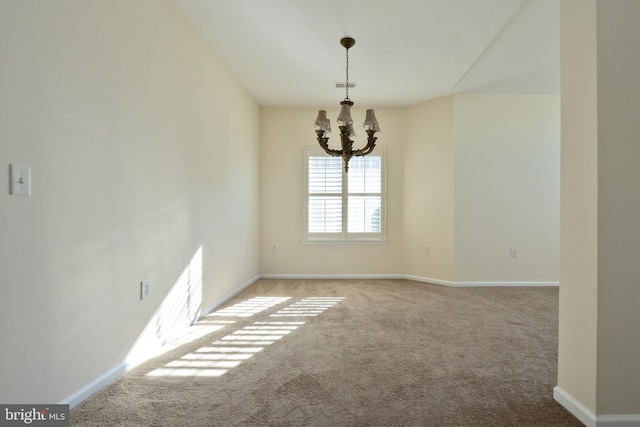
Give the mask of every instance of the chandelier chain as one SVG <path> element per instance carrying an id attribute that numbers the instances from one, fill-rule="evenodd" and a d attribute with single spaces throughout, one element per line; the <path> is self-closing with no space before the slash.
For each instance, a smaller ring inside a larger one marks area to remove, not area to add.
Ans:
<path id="1" fill-rule="evenodd" d="M 346 82 L 345 86 L 346 90 L 346 100 L 350 100 L 349 95 L 349 49 L 346 49 Z"/>

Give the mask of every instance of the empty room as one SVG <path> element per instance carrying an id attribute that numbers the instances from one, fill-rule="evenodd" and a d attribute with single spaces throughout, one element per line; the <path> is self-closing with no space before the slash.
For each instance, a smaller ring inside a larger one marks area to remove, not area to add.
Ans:
<path id="1" fill-rule="evenodd" d="M 0 425 L 149 426 L 557 426 L 640 427 L 640 262 L 640 168 L 640 50 L 640 3 L 636 0 L 350 0 L 304 1 L 282 0 L 0 0 L 0 341 Z"/>

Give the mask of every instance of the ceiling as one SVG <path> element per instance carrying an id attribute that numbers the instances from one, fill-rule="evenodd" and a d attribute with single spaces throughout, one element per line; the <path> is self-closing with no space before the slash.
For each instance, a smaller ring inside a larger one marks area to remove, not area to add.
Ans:
<path id="1" fill-rule="evenodd" d="M 345 36 L 356 38 L 356 45 L 349 50 L 350 80 L 357 85 L 348 93 L 358 107 L 406 106 L 449 94 L 463 92 L 536 94 L 559 93 L 560 77 L 559 18 L 559 0 L 312 0 L 173 0 L 261 106 L 336 106 L 344 97 L 344 89 L 335 88 L 335 82 L 345 82 L 345 50 L 338 41 Z"/>

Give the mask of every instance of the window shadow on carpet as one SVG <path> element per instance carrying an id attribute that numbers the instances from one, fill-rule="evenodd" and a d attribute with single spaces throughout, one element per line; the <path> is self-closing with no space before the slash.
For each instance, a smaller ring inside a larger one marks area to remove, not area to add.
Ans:
<path id="1" fill-rule="evenodd" d="M 342 301 L 344 297 L 307 297 L 276 311 L 268 316 L 269 321 L 257 321 L 193 351 L 167 363 L 163 367 L 155 369 L 146 374 L 147 377 L 219 377 L 285 337 L 305 324 L 302 319 L 317 316 Z M 236 322 L 224 318 L 247 318 L 273 308 L 291 299 L 290 297 L 256 297 L 213 312 L 196 322 L 184 337 L 178 341 L 179 345 L 185 344 Z M 175 341 L 171 347 L 177 348 Z"/>

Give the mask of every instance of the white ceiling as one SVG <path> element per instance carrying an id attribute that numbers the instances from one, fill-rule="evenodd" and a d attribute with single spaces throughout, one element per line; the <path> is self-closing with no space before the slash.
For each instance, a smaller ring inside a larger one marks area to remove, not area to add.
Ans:
<path id="1" fill-rule="evenodd" d="M 334 83 L 345 80 L 345 50 L 338 41 L 346 35 L 356 39 L 356 45 L 350 49 L 350 81 L 357 83 L 350 91 L 350 98 L 360 107 L 405 106 L 453 93 L 466 92 L 499 93 L 559 93 L 559 0 L 204 0 L 174 0 L 259 104 L 265 106 L 332 106 L 344 98 L 344 89 L 337 89 Z"/>

